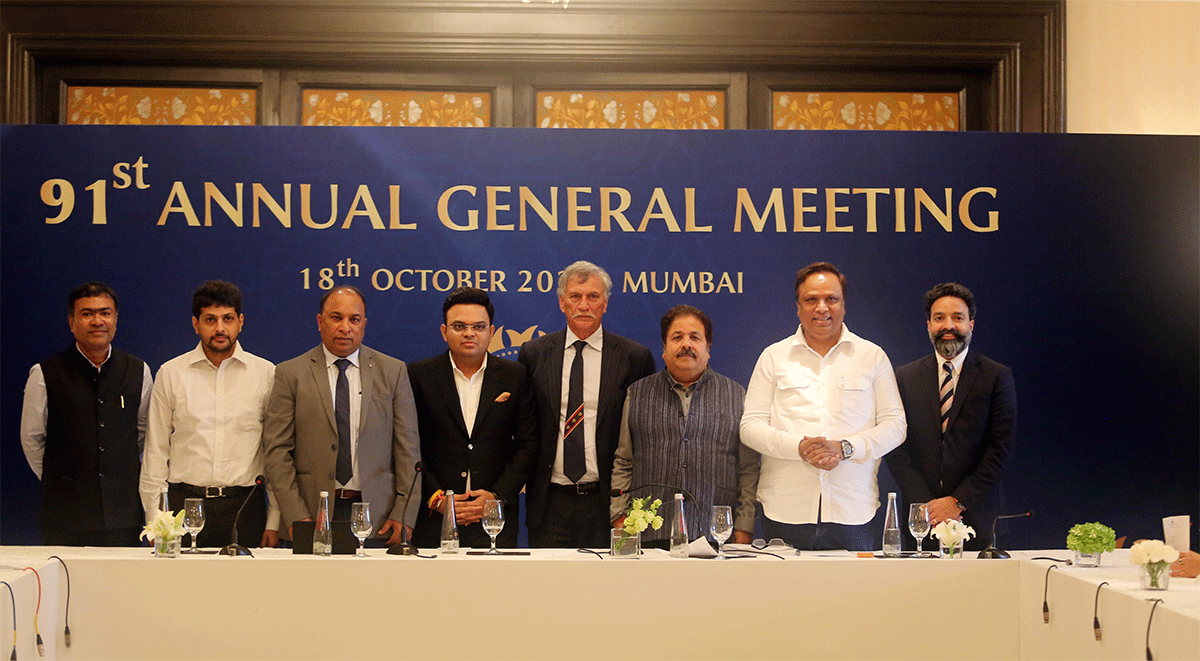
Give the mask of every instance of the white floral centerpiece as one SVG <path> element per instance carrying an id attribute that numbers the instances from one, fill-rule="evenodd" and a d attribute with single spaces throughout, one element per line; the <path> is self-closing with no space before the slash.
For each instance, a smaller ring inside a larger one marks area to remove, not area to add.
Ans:
<path id="1" fill-rule="evenodd" d="M 948 556 L 952 558 L 956 555 L 961 555 L 961 544 L 976 535 L 972 527 L 967 526 L 960 521 L 952 519 L 942 521 L 932 529 L 932 535 L 939 540 L 940 544 L 948 550 Z"/>
<path id="2" fill-rule="evenodd" d="M 656 513 L 663 502 L 659 499 L 653 499 L 646 497 L 632 500 L 630 508 L 626 515 L 620 538 L 614 542 L 614 550 L 620 552 L 624 546 L 625 542 L 649 528 L 659 530 L 663 524 L 663 518 Z"/>
<path id="3" fill-rule="evenodd" d="M 177 552 L 179 545 L 179 541 L 185 533 L 183 522 L 185 513 L 182 509 L 176 514 L 166 511 L 159 511 L 149 523 L 145 525 L 140 537 L 154 543 L 156 555 L 174 555 L 171 550 L 173 546 Z"/>
<path id="4" fill-rule="evenodd" d="M 1132 546 L 1130 552 L 1130 562 L 1142 566 L 1143 570 L 1143 589 L 1166 589 L 1169 573 L 1165 573 L 1169 565 L 1178 560 L 1179 554 L 1177 550 L 1159 540 L 1140 540 Z"/>

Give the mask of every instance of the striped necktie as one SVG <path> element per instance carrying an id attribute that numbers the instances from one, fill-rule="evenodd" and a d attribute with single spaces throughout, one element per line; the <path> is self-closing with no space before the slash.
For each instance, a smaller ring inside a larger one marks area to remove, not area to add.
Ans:
<path id="1" fill-rule="evenodd" d="M 948 426 L 949 413 L 952 405 L 954 392 L 953 385 L 953 369 L 951 363 L 945 361 L 942 365 L 945 376 L 941 384 L 939 397 L 940 401 L 941 423 L 942 434 L 945 434 Z"/>

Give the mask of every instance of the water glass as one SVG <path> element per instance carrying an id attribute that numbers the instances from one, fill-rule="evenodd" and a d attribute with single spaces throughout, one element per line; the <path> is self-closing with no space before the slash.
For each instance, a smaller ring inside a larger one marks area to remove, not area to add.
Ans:
<path id="1" fill-rule="evenodd" d="M 373 531 L 368 502 L 351 503 L 351 514 L 350 519 L 352 532 L 359 541 L 360 545 L 355 557 L 367 557 L 364 547 L 365 540 Z"/>
<path id="2" fill-rule="evenodd" d="M 192 543 L 190 548 L 182 552 L 184 553 L 195 554 L 200 552 L 197 546 L 197 536 L 201 532 L 205 525 L 205 519 L 204 498 L 185 498 L 184 518 L 183 523 L 184 531 L 190 534 Z"/>

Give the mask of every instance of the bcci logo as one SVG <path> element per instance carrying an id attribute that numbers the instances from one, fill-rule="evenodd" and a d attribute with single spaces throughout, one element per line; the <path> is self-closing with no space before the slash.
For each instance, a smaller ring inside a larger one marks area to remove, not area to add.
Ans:
<path id="1" fill-rule="evenodd" d="M 488 352 L 503 358 L 515 360 L 522 344 L 536 337 L 545 336 L 544 332 L 537 330 L 537 324 L 521 332 L 513 330 L 507 330 L 502 326 L 497 328 L 488 348 Z"/>

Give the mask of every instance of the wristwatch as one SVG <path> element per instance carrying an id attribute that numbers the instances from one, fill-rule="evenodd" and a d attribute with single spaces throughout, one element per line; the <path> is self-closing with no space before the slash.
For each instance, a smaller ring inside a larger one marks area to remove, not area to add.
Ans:
<path id="1" fill-rule="evenodd" d="M 853 454 L 854 450 L 853 446 L 849 441 L 845 440 L 841 440 L 840 443 L 841 443 L 843 459 L 849 459 Z"/>

